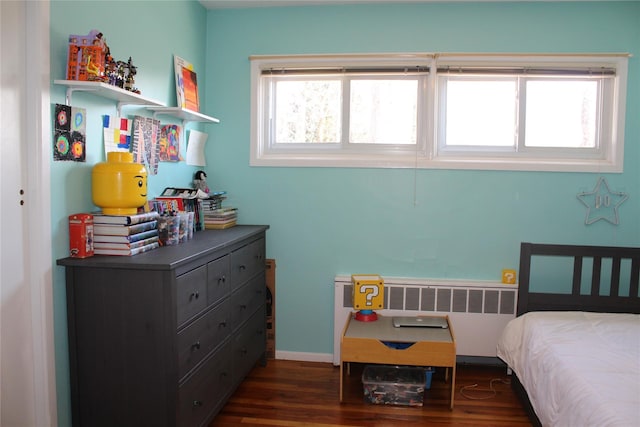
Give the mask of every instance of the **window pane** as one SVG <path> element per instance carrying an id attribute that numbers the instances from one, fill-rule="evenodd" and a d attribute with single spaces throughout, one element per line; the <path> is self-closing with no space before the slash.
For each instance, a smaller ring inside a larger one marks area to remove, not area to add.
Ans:
<path id="1" fill-rule="evenodd" d="M 504 80 L 470 79 L 460 80 L 453 80 L 449 78 L 446 88 L 446 146 L 487 146 L 514 147 L 516 138 L 516 79 Z"/>
<path id="2" fill-rule="evenodd" d="M 416 144 L 418 84 L 417 80 L 376 80 L 352 80 L 350 94 L 350 119 L 349 142 L 354 143 L 387 144 Z"/>
<path id="3" fill-rule="evenodd" d="M 577 148 L 583 147 L 594 148 L 596 144 L 595 138 L 596 128 L 598 81 L 557 80 L 553 81 L 536 81 L 527 81 L 526 88 L 526 115 L 525 146 L 532 147 Z"/>
<path id="4" fill-rule="evenodd" d="M 341 82 L 336 80 L 318 80 L 314 81 L 277 81 L 275 92 L 275 143 L 335 143 L 340 141 L 341 117 Z"/>

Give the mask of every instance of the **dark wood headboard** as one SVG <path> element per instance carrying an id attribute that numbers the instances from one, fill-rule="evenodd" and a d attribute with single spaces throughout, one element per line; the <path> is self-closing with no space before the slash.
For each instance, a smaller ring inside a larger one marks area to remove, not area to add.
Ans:
<path id="1" fill-rule="evenodd" d="M 639 279 L 640 275 L 640 248 L 546 244 L 540 244 L 521 242 L 517 315 L 532 311 L 580 311 L 626 313 L 640 313 Z M 531 259 L 536 256 L 554 257 L 573 257 L 573 272 L 571 293 L 560 293 L 538 292 L 530 290 L 531 274 Z M 581 293 L 580 288 L 582 279 L 583 259 L 592 259 L 591 288 L 588 294 Z M 619 295 L 621 277 L 620 273 L 622 260 L 631 260 L 631 269 L 628 287 L 629 295 Z M 610 277 L 609 290 L 608 295 L 600 295 L 603 259 L 610 259 L 611 271 L 603 277 Z"/>

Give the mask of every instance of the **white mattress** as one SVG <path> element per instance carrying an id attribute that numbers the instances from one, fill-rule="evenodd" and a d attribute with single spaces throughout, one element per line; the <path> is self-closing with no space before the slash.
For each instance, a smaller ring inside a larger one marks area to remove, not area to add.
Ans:
<path id="1" fill-rule="evenodd" d="M 514 371 L 527 391 L 534 410 L 545 427 L 595 426 L 640 427 L 640 315 L 625 314 L 573 312 L 531 312 L 510 321 L 498 342 L 497 353 Z"/>

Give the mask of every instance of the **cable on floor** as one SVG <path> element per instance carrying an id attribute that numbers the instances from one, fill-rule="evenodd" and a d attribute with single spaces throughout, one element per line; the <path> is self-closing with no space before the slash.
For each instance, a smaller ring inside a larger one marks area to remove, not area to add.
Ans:
<path id="1" fill-rule="evenodd" d="M 495 397 L 497 393 L 494 387 L 494 383 L 498 382 L 509 385 L 511 381 L 508 379 L 494 378 L 489 381 L 489 388 L 478 388 L 478 383 L 461 387 L 460 394 L 464 397 L 471 400 L 483 400 L 490 399 Z M 473 395 L 469 394 L 469 392 L 478 393 L 490 393 L 487 395 L 481 396 Z"/>

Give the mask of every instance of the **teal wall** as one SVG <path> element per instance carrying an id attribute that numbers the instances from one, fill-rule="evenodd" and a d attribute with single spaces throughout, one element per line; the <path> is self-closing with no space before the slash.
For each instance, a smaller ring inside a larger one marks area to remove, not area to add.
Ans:
<path id="1" fill-rule="evenodd" d="M 103 32 L 114 59 L 126 61 L 130 55 L 138 69 L 136 84 L 144 96 L 172 106 L 176 105 L 175 85 L 173 75 L 173 54 L 191 61 L 201 77 L 199 83 L 202 93 L 206 90 L 205 67 L 205 50 L 207 29 L 206 10 L 197 1 L 65 1 L 53 0 L 51 4 L 51 80 L 65 79 L 68 38 L 69 34 L 87 34 L 92 28 Z M 92 95 L 74 92 L 71 105 L 87 109 L 87 157 L 85 163 L 67 162 L 52 162 L 51 173 L 53 252 L 54 259 L 68 256 L 68 215 L 79 212 L 88 212 L 97 209 L 91 201 L 91 169 L 94 164 L 105 160 L 101 122 L 102 114 L 116 115 L 116 102 Z M 59 426 L 71 426 L 66 305 L 63 267 L 55 267 L 53 276 L 54 322 L 58 408 Z M 165 187 L 190 187 L 196 168 L 182 163 L 160 163 L 158 176 L 149 176 L 148 183 L 149 195 L 157 196 Z M 51 84 L 51 103 L 65 103 L 65 87 Z M 135 115 L 152 116 L 148 111 L 135 107 L 125 107 L 122 114 L 131 117 Z M 193 127 L 206 132 L 211 125 L 198 125 Z M 207 111 L 206 102 L 202 102 L 201 111 Z M 163 122 L 179 123 L 162 117 Z"/>
<path id="2" fill-rule="evenodd" d="M 222 123 L 200 127 L 210 135 L 207 146 L 209 186 L 229 191 L 228 204 L 239 207 L 240 222 L 268 224 L 267 257 L 277 259 L 277 347 L 278 351 L 330 354 L 333 350 L 333 278 L 336 274 L 373 273 L 389 276 L 411 276 L 459 279 L 499 280 L 501 268 L 517 268 L 520 241 L 640 246 L 640 79 L 640 2 L 451 3 L 236 9 L 205 11 L 198 3 L 171 1 L 114 2 L 100 1 L 53 1 L 51 11 L 52 79 L 64 78 L 67 34 L 83 34 L 94 28 L 104 31 L 115 58 L 132 56 L 139 69 L 137 83 L 144 95 L 175 106 L 171 55 L 175 53 L 193 62 L 198 72 L 203 111 L 220 119 Z M 588 226 L 584 224 L 586 209 L 575 196 L 579 192 L 592 190 L 601 174 L 434 170 L 249 167 L 250 115 L 250 55 L 267 54 L 401 52 L 437 52 L 630 52 L 624 174 L 604 174 L 613 190 L 629 193 L 629 198 L 621 207 L 618 227 L 602 220 Z M 85 164 L 52 163 L 54 257 L 59 258 L 67 254 L 67 215 L 92 209 L 90 194 L 90 167 L 103 159 L 99 116 L 116 112 L 113 103 L 87 95 L 74 95 L 74 105 L 88 108 L 90 154 Z M 56 360 L 60 426 L 69 425 L 69 392 L 63 269 L 56 267 L 54 278 Z M 150 178 L 150 195 L 155 195 L 166 186 L 189 186 L 195 168 L 162 163 L 159 176 Z M 52 86 L 52 103 L 64 101 L 64 89 Z"/>
<path id="3" fill-rule="evenodd" d="M 392 276 L 499 280 L 502 268 L 518 268 L 519 242 L 640 245 L 640 79 L 640 2 L 595 2 L 483 3 L 367 5 L 209 11 L 208 17 L 207 60 L 208 79 L 207 103 L 223 120 L 212 132 L 213 142 L 208 153 L 213 160 L 208 180 L 231 193 L 231 202 L 239 207 L 241 222 L 270 224 L 266 255 L 276 259 L 277 286 L 276 297 L 277 350 L 286 352 L 332 353 L 333 278 L 335 274 L 370 273 Z M 612 190 L 629 193 L 629 198 L 620 208 L 620 226 L 601 221 L 585 226 L 586 209 L 576 197 L 577 193 L 592 190 L 601 174 L 486 171 L 249 167 L 250 116 L 250 55 L 391 52 L 440 52 L 630 52 L 629 71 L 624 174 L 604 174 Z"/>

